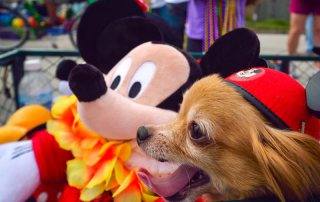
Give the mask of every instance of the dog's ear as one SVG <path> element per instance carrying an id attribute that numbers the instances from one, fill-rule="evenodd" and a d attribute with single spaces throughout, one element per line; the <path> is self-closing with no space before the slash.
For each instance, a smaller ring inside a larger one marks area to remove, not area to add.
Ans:
<path id="1" fill-rule="evenodd" d="M 320 71 L 314 75 L 309 81 L 306 87 L 306 92 L 307 106 L 310 111 L 317 117 L 320 118 Z"/>
<path id="2" fill-rule="evenodd" d="M 208 75 L 213 73 L 217 73 L 224 78 L 236 72 L 252 67 L 267 67 L 267 63 L 263 59 L 259 58 L 260 48 L 260 42 L 256 34 L 252 31 L 246 28 L 238 28 L 218 38 L 205 54 L 201 60 L 200 64 L 202 68 L 205 75 Z"/>
<path id="3" fill-rule="evenodd" d="M 320 153 L 320 145 L 316 140 L 309 136 L 299 133 L 278 130 L 265 125 L 257 134 L 251 133 L 253 152 L 267 181 L 269 189 L 282 201 L 291 200 L 308 201 L 308 197 L 314 193 L 320 193 L 320 189 L 319 185 L 320 175 L 319 171 L 320 167 L 319 159 Z"/>

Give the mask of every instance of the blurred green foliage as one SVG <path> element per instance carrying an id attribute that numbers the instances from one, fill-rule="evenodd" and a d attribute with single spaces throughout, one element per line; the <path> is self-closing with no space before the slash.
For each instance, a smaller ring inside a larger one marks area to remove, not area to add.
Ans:
<path id="1" fill-rule="evenodd" d="M 255 21 L 249 18 L 247 18 L 246 21 L 246 27 L 247 27 L 255 31 L 256 32 L 261 33 L 265 32 L 270 33 L 287 33 L 290 25 L 289 20 L 279 19 L 273 19 L 259 20 Z"/>

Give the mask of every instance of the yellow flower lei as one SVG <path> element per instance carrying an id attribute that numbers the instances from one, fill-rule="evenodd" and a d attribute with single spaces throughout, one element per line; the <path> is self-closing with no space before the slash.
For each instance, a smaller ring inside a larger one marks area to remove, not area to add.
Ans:
<path id="1" fill-rule="evenodd" d="M 159 197 L 149 190 L 139 179 L 135 170 L 129 170 L 124 166 L 124 162 L 128 160 L 131 154 L 131 147 L 129 143 L 122 141 L 108 141 L 104 138 L 87 129 L 80 120 L 77 111 L 77 100 L 75 96 L 68 96 L 59 98 L 52 108 L 52 112 L 53 120 L 49 121 L 47 125 L 47 129 L 55 138 L 61 148 L 72 152 L 74 159 L 67 162 L 67 179 L 70 186 L 78 188 L 81 192 L 80 199 L 84 201 L 90 201 L 95 199 L 105 191 L 110 191 L 115 202 L 129 201 L 131 202 L 146 201 L 144 202 L 156 201 Z"/>

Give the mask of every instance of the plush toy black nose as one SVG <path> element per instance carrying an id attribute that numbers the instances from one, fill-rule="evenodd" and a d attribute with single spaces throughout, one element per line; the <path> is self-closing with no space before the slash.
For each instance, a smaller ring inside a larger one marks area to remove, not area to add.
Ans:
<path id="1" fill-rule="evenodd" d="M 137 140 L 138 144 L 139 144 L 144 141 L 150 137 L 150 135 L 147 128 L 143 126 L 141 127 L 139 127 L 137 134 Z"/>

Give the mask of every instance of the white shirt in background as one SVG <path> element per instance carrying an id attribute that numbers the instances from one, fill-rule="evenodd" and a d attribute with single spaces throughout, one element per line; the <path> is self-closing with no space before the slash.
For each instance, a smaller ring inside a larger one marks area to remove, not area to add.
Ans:
<path id="1" fill-rule="evenodd" d="M 154 9 L 159 8 L 165 5 L 166 3 L 166 1 L 164 0 L 151 0 L 151 2 L 150 7 Z"/>
<path id="2" fill-rule="evenodd" d="M 165 0 L 166 3 L 176 4 L 186 2 L 189 0 Z"/>

